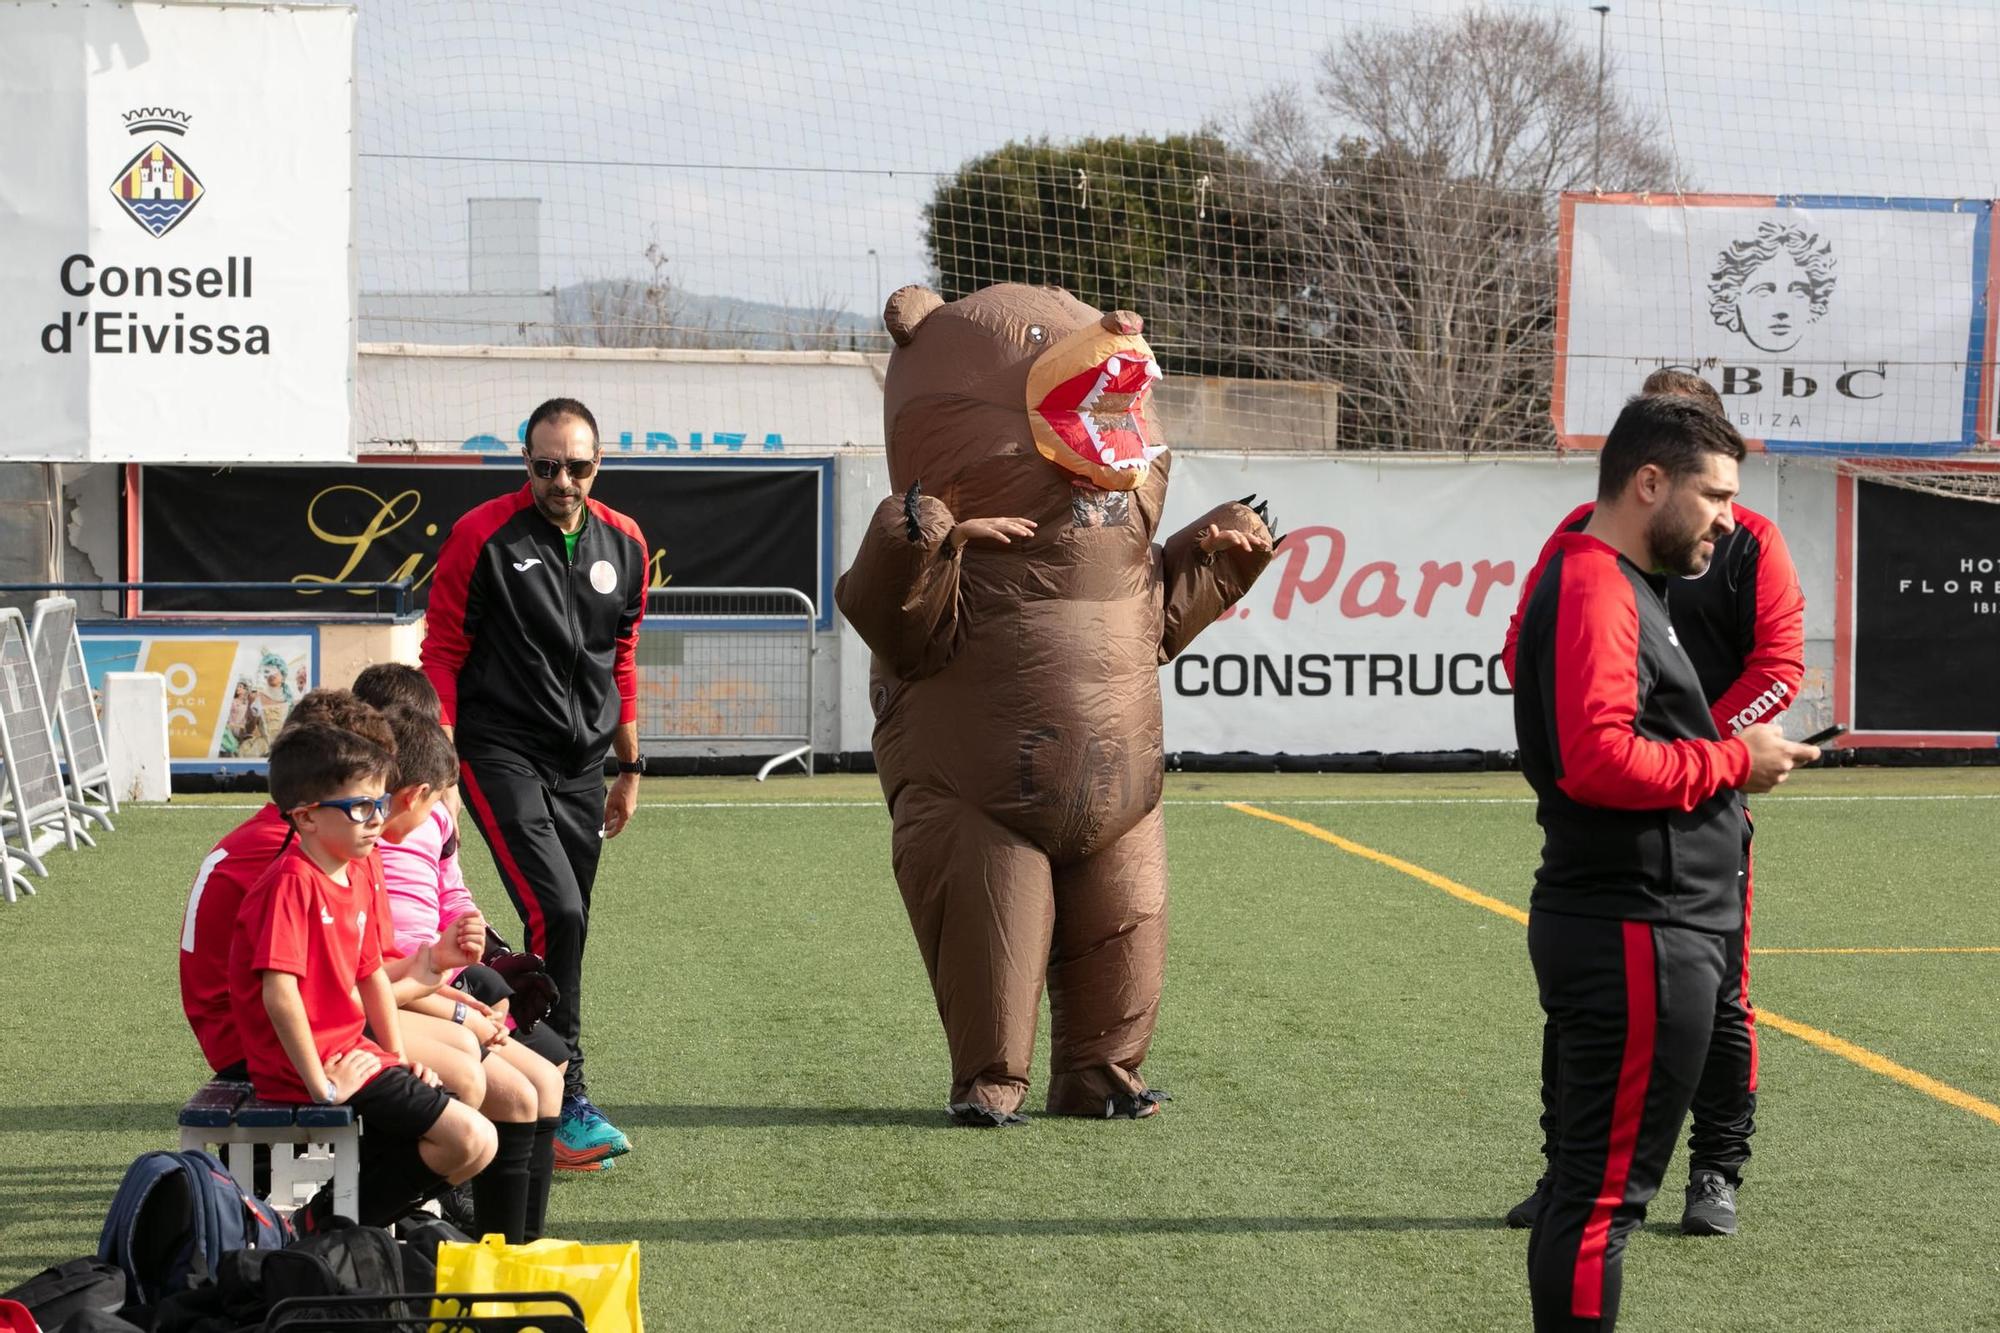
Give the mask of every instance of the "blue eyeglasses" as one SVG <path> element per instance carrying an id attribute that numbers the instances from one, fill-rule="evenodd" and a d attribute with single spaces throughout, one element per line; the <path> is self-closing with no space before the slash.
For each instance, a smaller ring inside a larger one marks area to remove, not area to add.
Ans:
<path id="1" fill-rule="evenodd" d="M 305 808 L 329 807 L 342 811 L 350 822 L 359 825 L 386 818 L 394 796 L 386 793 L 378 797 L 361 797 L 331 798 L 312 803 Z"/>

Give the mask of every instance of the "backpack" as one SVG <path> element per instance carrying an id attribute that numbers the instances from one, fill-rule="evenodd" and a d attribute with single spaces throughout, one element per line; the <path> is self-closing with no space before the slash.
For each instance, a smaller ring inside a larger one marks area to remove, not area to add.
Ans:
<path id="1" fill-rule="evenodd" d="M 98 1259 L 122 1269 L 128 1281 L 128 1299 L 135 1304 L 156 1306 L 165 1295 L 214 1279 L 222 1255 L 232 1250 L 281 1248 L 291 1237 L 290 1225 L 265 1204 L 245 1193 L 219 1160 L 206 1151 L 154 1152 L 142 1154 L 128 1169 L 111 1206 L 100 1239 Z"/>
<path id="2" fill-rule="evenodd" d="M 287 1299 L 333 1296 L 389 1296 L 403 1290 L 401 1255 L 396 1243 L 386 1229 L 363 1226 L 346 1226 L 301 1238 L 288 1247 L 266 1256 L 261 1267 L 264 1297 L 270 1306 Z"/>
<path id="3" fill-rule="evenodd" d="M 120 1269 L 92 1258 L 79 1258 L 43 1270 L 17 1287 L 0 1294 L 0 1300 L 18 1301 L 42 1328 L 52 1330 L 77 1311 L 92 1310 L 115 1313 L 126 1305 L 126 1276 Z"/>

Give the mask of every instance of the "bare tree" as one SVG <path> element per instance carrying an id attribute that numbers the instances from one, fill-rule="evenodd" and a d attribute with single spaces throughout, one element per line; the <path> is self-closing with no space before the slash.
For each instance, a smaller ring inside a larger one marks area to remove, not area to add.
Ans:
<path id="1" fill-rule="evenodd" d="M 1245 293 L 1249 301 L 1299 310 L 1305 316 L 1259 349 L 1258 366 L 1271 375 L 1343 381 L 1343 440 L 1360 447 L 1484 450 L 1547 444 L 1553 439 L 1547 418 L 1556 285 L 1556 191 L 1588 183 L 1599 132 L 1605 187 L 1664 188 L 1672 165 L 1644 116 L 1606 84 L 1601 103 L 1596 59 L 1559 15 L 1473 11 L 1400 29 L 1358 28 L 1322 55 L 1315 99 L 1291 88 L 1266 96 L 1233 135 L 1260 172 L 1222 184 L 1280 220 L 1284 269 Z"/>
<path id="2" fill-rule="evenodd" d="M 688 297 L 666 273 L 670 258 L 656 241 L 643 252 L 649 272 L 642 278 L 601 280 L 573 290 L 553 329 L 552 341 L 564 345 L 612 348 L 702 349 L 741 348 L 812 350 L 838 347 L 849 332 L 841 327 L 845 306 L 824 292 L 802 307 L 792 307 L 782 295 L 773 307 L 722 304 L 732 313 L 717 314 L 714 303 Z"/>

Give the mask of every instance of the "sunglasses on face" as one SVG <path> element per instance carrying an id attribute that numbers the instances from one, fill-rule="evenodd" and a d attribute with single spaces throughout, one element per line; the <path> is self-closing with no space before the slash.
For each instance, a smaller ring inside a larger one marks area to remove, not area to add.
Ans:
<path id="1" fill-rule="evenodd" d="M 553 480 L 560 472 L 567 471 L 572 479 L 580 481 L 592 476 L 599 465 L 593 460 L 555 459 L 530 457 L 529 463 L 534 476 L 543 481 Z"/>
<path id="2" fill-rule="evenodd" d="M 342 811 L 350 822 L 360 825 L 387 818 L 393 798 L 392 794 L 386 793 L 378 797 L 361 797 L 331 798 L 312 803 L 305 808 L 327 807 Z"/>

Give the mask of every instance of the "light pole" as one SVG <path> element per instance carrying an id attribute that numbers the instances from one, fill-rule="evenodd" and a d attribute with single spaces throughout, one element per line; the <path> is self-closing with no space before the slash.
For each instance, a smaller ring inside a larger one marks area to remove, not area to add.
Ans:
<path id="1" fill-rule="evenodd" d="M 1592 182 L 1593 188 L 1601 188 L 1601 157 L 1604 108 L 1604 89 L 1606 70 L 1606 21 L 1610 8 L 1610 4 L 1597 4 L 1589 7 L 1599 16 L 1599 40 Z"/>
<path id="2" fill-rule="evenodd" d="M 875 248 L 869 248 L 867 253 L 873 263 L 874 283 L 873 299 L 877 310 L 873 313 L 878 313 L 883 303 L 881 292 L 880 260 L 878 252 Z"/>

